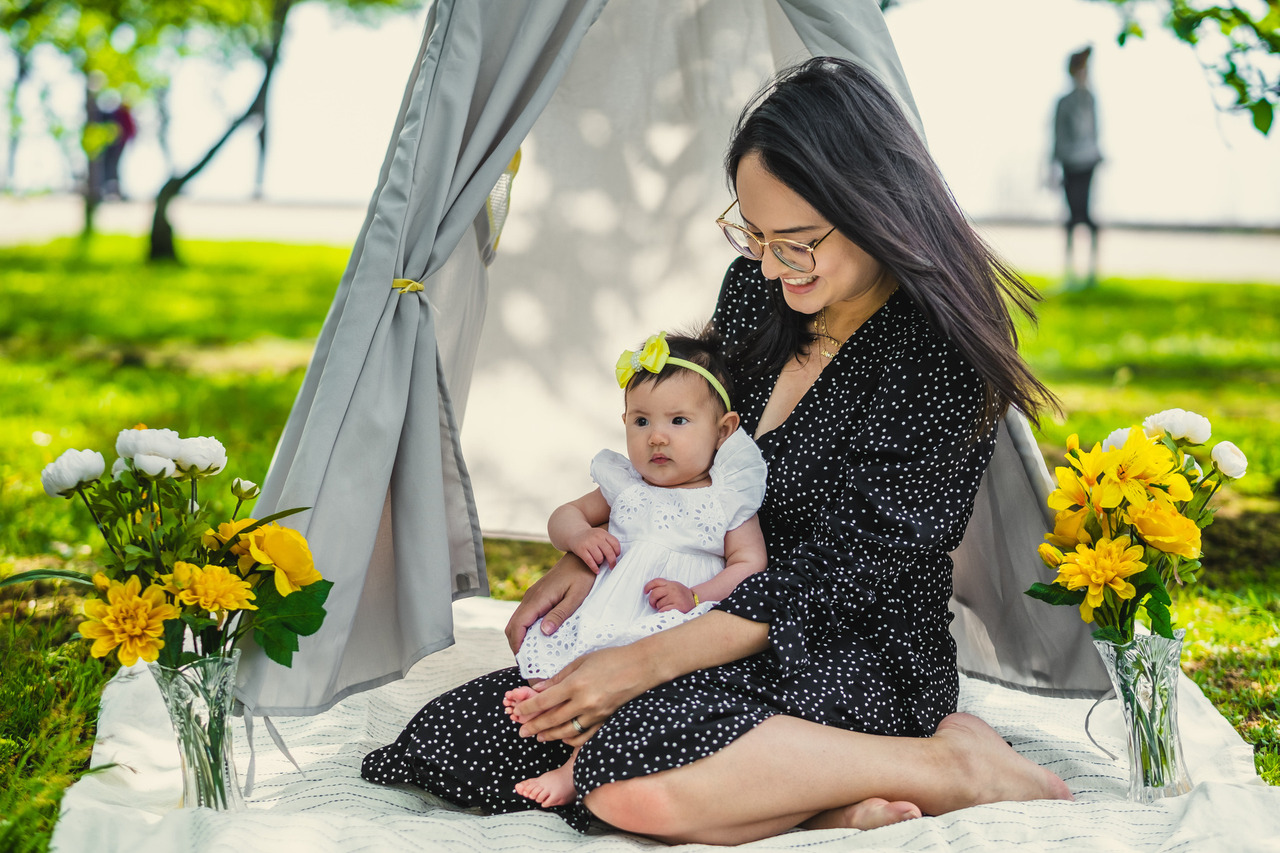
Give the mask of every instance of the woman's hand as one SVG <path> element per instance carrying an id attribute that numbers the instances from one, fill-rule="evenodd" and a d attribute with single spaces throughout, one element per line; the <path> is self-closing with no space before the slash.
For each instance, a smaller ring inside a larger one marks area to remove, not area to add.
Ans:
<path id="1" fill-rule="evenodd" d="M 625 646 L 598 650 L 577 658 L 552 678 L 534 685 L 539 694 L 516 704 L 514 711 L 522 722 L 520 736 L 535 736 L 542 740 L 560 740 L 575 746 L 585 742 L 608 717 L 625 702 L 658 685 L 690 672 L 721 665 L 768 649 L 768 625 L 723 612 L 713 611 Z M 582 732 L 571 725 L 576 718 Z"/>
<path id="2" fill-rule="evenodd" d="M 560 740 L 573 746 L 584 744 L 607 718 L 624 703 L 663 681 L 657 674 L 653 659 L 636 644 L 589 652 L 574 660 L 555 676 L 535 685 L 536 695 L 517 704 L 513 711 L 523 722 L 519 734 L 524 737 L 534 736 L 543 741 Z M 581 734 L 571 723 L 575 718 L 583 730 Z"/>
<path id="3" fill-rule="evenodd" d="M 528 630 L 541 620 L 540 630 L 547 635 L 553 634 L 580 605 L 590 591 L 596 576 L 575 554 L 565 554 L 552 569 L 525 592 L 521 602 L 507 624 L 505 633 L 512 651 L 518 651 Z"/>

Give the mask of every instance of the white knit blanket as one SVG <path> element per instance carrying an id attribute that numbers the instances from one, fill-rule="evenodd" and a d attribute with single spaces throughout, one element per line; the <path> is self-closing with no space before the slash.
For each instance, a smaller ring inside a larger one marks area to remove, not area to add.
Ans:
<path id="1" fill-rule="evenodd" d="M 232 814 L 177 807 L 181 786 L 171 729 L 155 683 L 143 665 L 121 671 L 104 691 L 92 766 L 116 765 L 84 777 L 66 792 L 52 847 L 62 853 L 123 853 L 200 851 L 346 853 L 357 851 L 471 851 L 520 850 L 631 851 L 665 846 L 651 840 L 601 829 L 581 836 L 553 815 L 535 812 L 486 817 L 452 807 L 415 788 L 384 787 L 362 781 L 358 768 L 365 753 L 391 741 L 426 700 L 472 677 L 512 663 L 501 629 L 513 606 L 484 598 L 457 604 L 457 645 L 421 661 L 404 680 L 347 699 L 323 715 L 273 720 L 303 771 L 300 775 L 256 726 L 256 780 L 246 811 Z M 912 821 L 872 831 L 797 831 L 743 846 L 750 850 L 967 851 L 1003 850 L 1176 851 L 1280 851 L 1280 789 L 1263 785 L 1255 774 L 1250 750 L 1189 679 L 1182 679 L 1180 719 L 1190 772 L 1196 785 L 1192 793 L 1145 807 L 1126 802 L 1127 760 L 1116 702 L 1104 702 L 1093 715 L 1090 728 L 1101 744 L 1122 757 L 1114 762 L 1092 745 L 1083 731 L 1088 700 L 1047 699 L 962 677 L 960 706 L 991 723 L 1019 752 L 1059 774 L 1075 794 L 1076 802 L 1000 803 Z M 236 759 L 242 775 L 250 761 L 242 725 L 237 723 Z"/>

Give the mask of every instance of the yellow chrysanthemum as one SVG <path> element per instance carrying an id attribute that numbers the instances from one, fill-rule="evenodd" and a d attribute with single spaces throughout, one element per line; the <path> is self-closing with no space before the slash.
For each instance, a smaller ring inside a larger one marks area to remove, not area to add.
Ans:
<path id="1" fill-rule="evenodd" d="M 81 635 L 92 640 L 91 655 L 101 658 L 118 648 L 118 657 L 122 665 L 131 666 L 140 659 L 149 662 L 156 660 L 164 642 L 162 638 L 164 621 L 180 617 L 179 609 L 165 600 L 164 590 L 158 585 L 152 584 L 142 593 L 140 580 L 135 575 L 126 582 L 110 581 L 106 602 L 95 598 L 85 602 L 84 611 L 88 618 L 80 627 Z"/>
<path id="2" fill-rule="evenodd" d="M 237 537 L 246 528 L 256 523 L 256 519 L 250 518 L 245 518 L 240 520 L 221 523 L 216 530 L 207 528 L 202 538 L 202 545 L 211 550 L 216 550 Z M 238 566 L 242 572 L 252 566 L 254 561 L 249 554 L 249 545 L 246 537 L 242 537 L 229 548 L 229 553 L 238 558 Z"/>
<path id="3" fill-rule="evenodd" d="M 1128 519 L 1140 537 L 1157 550 L 1191 559 L 1197 559 L 1201 553 L 1201 530 L 1193 521 L 1180 514 L 1169 504 L 1157 501 L 1149 501 L 1143 505 L 1130 507 Z"/>
<path id="4" fill-rule="evenodd" d="M 1128 536 L 1113 539 L 1100 539 L 1094 546 L 1080 545 L 1072 552 L 1064 555 L 1055 582 L 1070 590 L 1087 589 L 1086 596 L 1080 606 L 1081 617 L 1087 622 L 1093 621 L 1093 611 L 1103 604 L 1105 590 L 1110 589 L 1119 599 L 1131 599 L 1137 590 L 1126 578 L 1145 569 L 1146 565 L 1142 560 L 1144 549 L 1139 545 L 1132 545 Z"/>
<path id="5" fill-rule="evenodd" d="M 1157 439 L 1148 438 L 1140 428 L 1132 428 L 1123 446 L 1111 452 L 1104 478 L 1098 487 L 1099 497 L 1104 506 L 1115 507 L 1123 500 L 1135 505 L 1154 499 L 1164 502 L 1191 500 L 1192 493 L 1185 477 L 1178 470 L 1178 459 Z"/>
<path id="6" fill-rule="evenodd" d="M 254 530 L 247 536 L 250 557 L 264 567 L 274 569 L 274 579 L 277 591 L 284 597 L 323 578 L 314 566 L 314 561 L 305 538 L 298 532 L 273 523 Z"/>
<path id="7" fill-rule="evenodd" d="M 186 566 L 188 577 L 185 586 L 178 594 L 178 600 L 184 604 L 195 605 L 209 612 L 237 610 L 256 610 L 257 606 L 250 603 L 256 597 L 247 581 L 223 566 L 213 565 L 198 567 L 177 563 L 175 567 L 175 575 L 178 566 Z"/>

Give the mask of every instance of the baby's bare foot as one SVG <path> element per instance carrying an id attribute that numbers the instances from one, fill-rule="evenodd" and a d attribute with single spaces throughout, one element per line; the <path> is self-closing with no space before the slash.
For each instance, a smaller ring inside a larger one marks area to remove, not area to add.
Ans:
<path id="1" fill-rule="evenodd" d="M 800 825 L 806 829 L 845 828 L 865 830 L 873 829 L 912 819 L 922 817 L 921 810 L 914 804 L 903 801 L 890 802 L 880 798 L 869 798 L 858 803 L 822 812 Z"/>
<path id="2" fill-rule="evenodd" d="M 573 784 L 571 767 L 566 765 L 534 778 L 520 782 L 515 787 L 516 793 L 538 802 L 544 809 L 572 803 L 576 798 L 576 791 Z"/>
<path id="3" fill-rule="evenodd" d="M 954 791 L 957 800 L 938 812 L 985 803 L 1042 799 L 1074 800 L 1065 782 L 1055 774 L 1023 757 L 1011 748 L 995 730 L 978 718 L 968 714 L 956 713 L 941 720 L 934 738 L 952 746 L 956 768 L 967 789 Z"/>
<path id="4" fill-rule="evenodd" d="M 505 712 L 514 720 L 519 723 L 528 722 L 516 713 L 514 706 L 519 703 L 538 694 L 532 687 L 527 686 L 523 686 L 507 691 L 504 696 L 503 703 Z"/>

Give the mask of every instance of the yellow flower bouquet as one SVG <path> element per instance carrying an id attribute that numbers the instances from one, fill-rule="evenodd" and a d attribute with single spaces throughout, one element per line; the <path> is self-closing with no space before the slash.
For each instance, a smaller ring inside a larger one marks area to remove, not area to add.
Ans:
<path id="1" fill-rule="evenodd" d="M 42 480 L 49 495 L 82 500 L 106 543 L 102 569 L 91 575 L 69 570 L 38 570 L 16 574 L 3 581 L 5 585 L 37 579 L 61 579 L 90 585 L 79 635 L 92 642 L 91 655 L 102 658 L 114 652 L 126 667 L 140 660 L 175 668 L 204 657 L 228 655 L 248 633 L 272 660 L 289 667 L 300 636 L 314 634 L 325 618 L 324 604 L 332 584 L 320 578 L 304 536 L 276 522 L 303 509 L 286 510 L 262 519 L 236 518 L 244 502 L 258 496 L 256 484 L 236 478 L 230 488 L 237 502 L 229 520 L 216 519 L 200 502 L 199 485 L 224 469 L 227 457 L 221 443 L 211 437 L 182 438 L 173 430 L 138 428 L 121 431 L 116 443 L 118 458 L 108 477 L 101 453 L 70 449 L 43 470 Z"/>
<path id="2" fill-rule="evenodd" d="M 43 470 L 41 480 L 49 496 L 82 500 L 105 542 L 100 570 L 92 574 L 62 569 L 37 570 L 11 575 L 0 586 L 48 578 L 70 581 L 88 586 L 79 636 L 91 642 L 90 654 L 101 659 L 114 653 L 123 666 L 147 662 L 160 688 L 175 729 L 183 770 L 183 804 L 233 810 L 242 806 L 228 726 L 241 642 L 249 636 L 272 661 L 290 667 L 301 637 L 317 632 L 326 614 L 324 604 L 333 585 L 317 572 L 306 538 L 277 521 L 303 508 L 282 511 L 261 519 L 237 517 L 245 501 L 255 499 L 261 491 L 254 483 L 236 478 L 230 488 L 237 505 L 229 518 L 217 517 L 201 503 L 200 485 L 224 470 L 227 460 L 223 444 L 210 437 L 181 438 L 175 431 L 140 427 L 120 431 L 115 446 L 118 457 L 108 476 L 100 452 L 69 449 Z"/>
<path id="3" fill-rule="evenodd" d="M 1048 496 L 1048 506 L 1056 512 L 1054 528 L 1039 547 L 1040 559 L 1058 574 L 1051 583 L 1034 583 L 1027 594 L 1052 604 L 1078 606 L 1082 619 L 1095 624 L 1094 641 L 1121 704 L 1126 725 L 1130 767 L 1129 799 L 1144 803 L 1190 791 L 1192 783 L 1184 768 L 1176 716 L 1182 631 L 1172 628 L 1170 588 L 1195 581 L 1201 574 L 1201 530 L 1211 523 L 1216 509 L 1208 504 L 1222 484 L 1245 475 L 1247 459 L 1232 442 L 1219 442 L 1212 451 L 1210 471 L 1206 472 L 1187 449 L 1204 444 L 1211 435 L 1210 421 L 1195 413 L 1174 408 L 1148 417 L 1142 425 L 1118 430 L 1086 451 L 1074 434 L 1068 439 L 1067 466 L 1056 468 L 1057 488 Z M 1138 611 L 1145 611 L 1150 634 L 1135 633 Z"/>
<path id="4" fill-rule="evenodd" d="M 1194 413 L 1173 408 L 1148 417 L 1142 425 L 1118 430 L 1086 451 L 1075 434 L 1068 438 L 1067 466 L 1055 468 L 1057 487 L 1048 497 L 1048 506 L 1056 512 L 1054 528 L 1038 551 L 1043 562 L 1058 573 L 1052 584 L 1036 583 L 1026 593 L 1047 603 L 1079 606 L 1081 618 L 1098 626 L 1093 635 L 1098 640 L 1124 644 L 1132 640 L 1138 610 L 1145 611 L 1151 632 L 1172 639 L 1170 586 L 1195 582 L 1201 573 L 1201 529 L 1211 523 L 1216 509 L 1208 503 L 1223 483 L 1244 475 L 1248 460 L 1231 442 L 1220 442 L 1213 450 L 1211 468 L 1207 474 L 1187 449 L 1205 443 L 1212 433 L 1208 420 Z"/>

